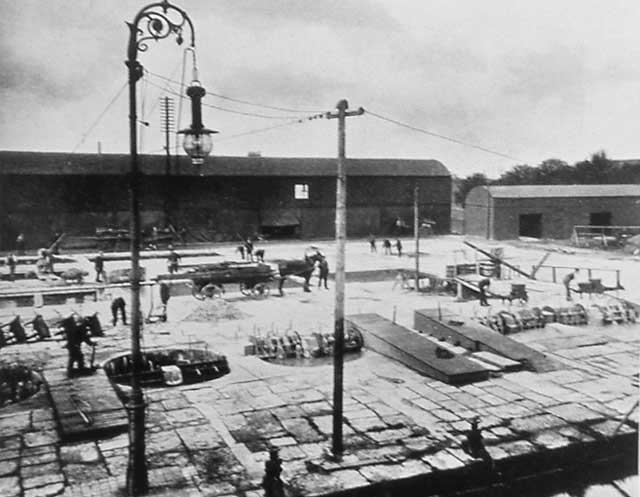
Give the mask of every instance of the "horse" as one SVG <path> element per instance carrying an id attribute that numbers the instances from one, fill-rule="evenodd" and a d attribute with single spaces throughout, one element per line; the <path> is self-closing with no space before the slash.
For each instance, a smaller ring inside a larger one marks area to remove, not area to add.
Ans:
<path id="1" fill-rule="evenodd" d="M 305 254 L 305 258 L 301 259 L 279 260 L 273 262 L 277 262 L 280 276 L 278 288 L 280 296 L 284 296 L 283 287 L 284 283 L 287 277 L 293 275 L 302 277 L 304 279 L 303 288 L 304 292 L 310 292 L 310 280 L 317 261 L 318 263 L 323 257 L 321 253 L 318 252 L 314 254 Z"/>

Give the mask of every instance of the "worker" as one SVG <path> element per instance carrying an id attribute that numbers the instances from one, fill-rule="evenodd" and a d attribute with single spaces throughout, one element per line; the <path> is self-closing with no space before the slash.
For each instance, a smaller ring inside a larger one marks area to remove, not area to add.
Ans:
<path id="1" fill-rule="evenodd" d="M 319 273 L 318 286 L 319 288 L 324 281 L 324 289 L 328 289 L 327 281 L 329 273 L 329 266 L 326 257 L 322 257 L 319 262 Z"/>
<path id="2" fill-rule="evenodd" d="M 490 305 L 487 300 L 487 289 L 490 285 L 490 283 L 491 283 L 489 278 L 485 278 L 480 281 L 478 285 L 479 291 L 479 295 L 480 305 L 483 306 L 488 306 Z"/>
<path id="3" fill-rule="evenodd" d="M 123 297 L 119 296 L 114 299 L 111 304 L 112 320 L 113 326 L 116 326 L 117 322 L 118 313 L 121 313 L 123 324 L 127 326 L 126 309 L 126 303 Z"/>
<path id="4" fill-rule="evenodd" d="M 573 281 L 579 272 L 579 268 L 575 268 L 574 271 L 566 275 L 563 279 L 563 283 L 565 287 L 566 291 L 566 299 L 567 301 L 571 301 L 572 299 L 570 286 L 572 281 Z"/>
<path id="5" fill-rule="evenodd" d="M 391 243 L 389 239 L 385 239 L 383 242 L 383 250 L 385 255 L 390 255 L 391 253 Z"/>
<path id="6" fill-rule="evenodd" d="M 264 263 L 264 256 L 265 250 L 263 249 L 259 249 L 254 251 L 255 256 L 257 261 L 260 262 Z"/>
<path id="7" fill-rule="evenodd" d="M 374 235 L 372 234 L 370 234 L 369 239 L 370 251 L 371 253 L 375 253 L 377 252 L 376 243 L 376 239 Z"/>
<path id="8" fill-rule="evenodd" d="M 244 244 L 247 257 L 247 260 L 251 261 L 252 263 L 253 259 L 253 244 L 250 238 L 247 238 Z"/>
<path id="9" fill-rule="evenodd" d="M 94 260 L 94 266 L 96 274 L 96 282 L 101 282 L 106 280 L 106 274 L 104 270 L 104 252 L 101 250 Z"/>
<path id="10" fill-rule="evenodd" d="M 66 340 L 67 342 L 66 347 L 68 350 L 68 360 L 67 369 L 68 375 L 74 374 L 74 364 L 77 364 L 77 368 L 75 371 L 81 372 L 85 370 L 84 357 L 81 348 L 82 343 L 84 342 L 91 346 L 95 346 L 95 344 L 88 335 L 84 320 L 79 315 L 75 314 L 66 319 L 62 323 Z"/>
<path id="11" fill-rule="evenodd" d="M 397 219 L 396 217 L 395 225 L 396 233 L 397 235 L 401 235 L 404 227 L 405 227 L 405 224 L 403 220 L 399 217 Z"/>
<path id="12" fill-rule="evenodd" d="M 181 260 L 181 256 L 175 251 L 172 245 L 168 246 L 170 252 L 167 260 L 169 273 L 172 274 L 177 272 L 179 268 L 179 261 Z"/>
<path id="13" fill-rule="evenodd" d="M 17 260 L 16 256 L 12 253 L 11 252 L 7 258 L 7 264 L 9 268 L 9 277 L 12 282 L 15 278 L 15 272 L 17 264 Z"/>
<path id="14" fill-rule="evenodd" d="M 243 244 L 238 246 L 237 245 L 236 252 L 239 252 L 242 260 L 246 259 L 245 258 L 245 248 Z"/>
<path id="15" fill-rule="evenodd" d="M 159 290 L 161 302 L 163 307 L 161 319 L 165 322 L 167 321 L 167 305 L 170 298 L 170 287 L 165 281 L 160 284 Z"/>
<path id="16" fill-rule="evenodd" d="M 396 243 L 395 243 L 397 251 L 398 257 L 401 257 L 402 255 L 402 244 L 400 240 L 401 239 L 396 239 Z"/>
<path id="17" fill-rule="evenodd" d="M 38 252 L 38 258 L 36 262 L 36 270 L 38 275 L 44 275 L 50 273 L 50 264 L 46 249 L 42 248 Z"/>
<path id="18" fill-rule="evenodd" d="M 25 253 L 25 238 L 23 233 L 19 233 L 16 239 L 15 245 L 16 251 L 18 255 L 24 255 Z"/>

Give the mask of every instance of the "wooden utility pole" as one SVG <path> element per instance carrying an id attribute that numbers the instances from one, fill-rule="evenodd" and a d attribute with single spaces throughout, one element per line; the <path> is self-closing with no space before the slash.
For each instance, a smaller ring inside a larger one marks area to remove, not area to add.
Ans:
<path id="1" fill-rule="evenodd" d="M 334 381 L 332 453 L 334 458 L 341 459 L 343 451 L 342 427 L 343 409 L 344 323 L 345 277 L 346 208 L 345 137 L 346 117 L 362 115 L 365 110 L 361 107 L 356 111 L 348 112 L 348 101 L 340 100 L 336 106 L 338 112 L 325 114 L 328 119 L 338 119 L 338 150 L 336 196 L 336 215 L 335 220 L 336 242 L 335 299 L 334 326 Z"/>
<path id="2" fill-rule="evenodd" d="M 174 123 L 174 101 L 166 96 L 161 98 L 161 121 L 165 138 L 165 178 L 164 190 L 165 196 L 163 205 L 164 217 L 164 227 L 168 228 L 171 222 L 170 215 L 171 203 L 171 182 L 170 178 L 171 172 L 170 130 Z"/>
<path id="3" fill-rule="evenodd" d="M 419 266 L 420 268 L 419 258 L 420 254 L 419 241 L 419 187 L 416 185 L 414 188 L 414 228 L 415 250 L 415 288 L 416 292 L 420 291 L 419 285 L 420 277 L 420 273 Z"/>

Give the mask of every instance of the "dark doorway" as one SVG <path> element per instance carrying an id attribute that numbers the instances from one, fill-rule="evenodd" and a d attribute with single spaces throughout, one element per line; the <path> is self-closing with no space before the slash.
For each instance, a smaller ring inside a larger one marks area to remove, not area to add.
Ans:
<path id="1" fill-rule="evenodd" d="M 591 212 L 590 215 L 590 226 L 611 226 L 611 212 Z"/>
<path id="2" fill-rule="evenodd" d="M 519 217 L 519 236 L 538 238 L 542 238 L 542 214 L 521 214 Z"/>

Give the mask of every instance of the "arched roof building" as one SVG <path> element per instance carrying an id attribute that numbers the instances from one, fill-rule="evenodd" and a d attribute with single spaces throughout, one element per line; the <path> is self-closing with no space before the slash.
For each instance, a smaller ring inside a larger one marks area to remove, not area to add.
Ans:
<path id="1" fill-rule="evenodd" d="M 591 226 L 640 225 L 640 185 L 628 184 L 582 185 L 526 185 L 504 186 L 479 186 L 472 189 L 468 194 L 465 201 L 465 234 L 480 236 L 497 240 L 517 238 L 523 236 L 538 238 L 565 239 L 571 238 L 575 225 Z"/>

